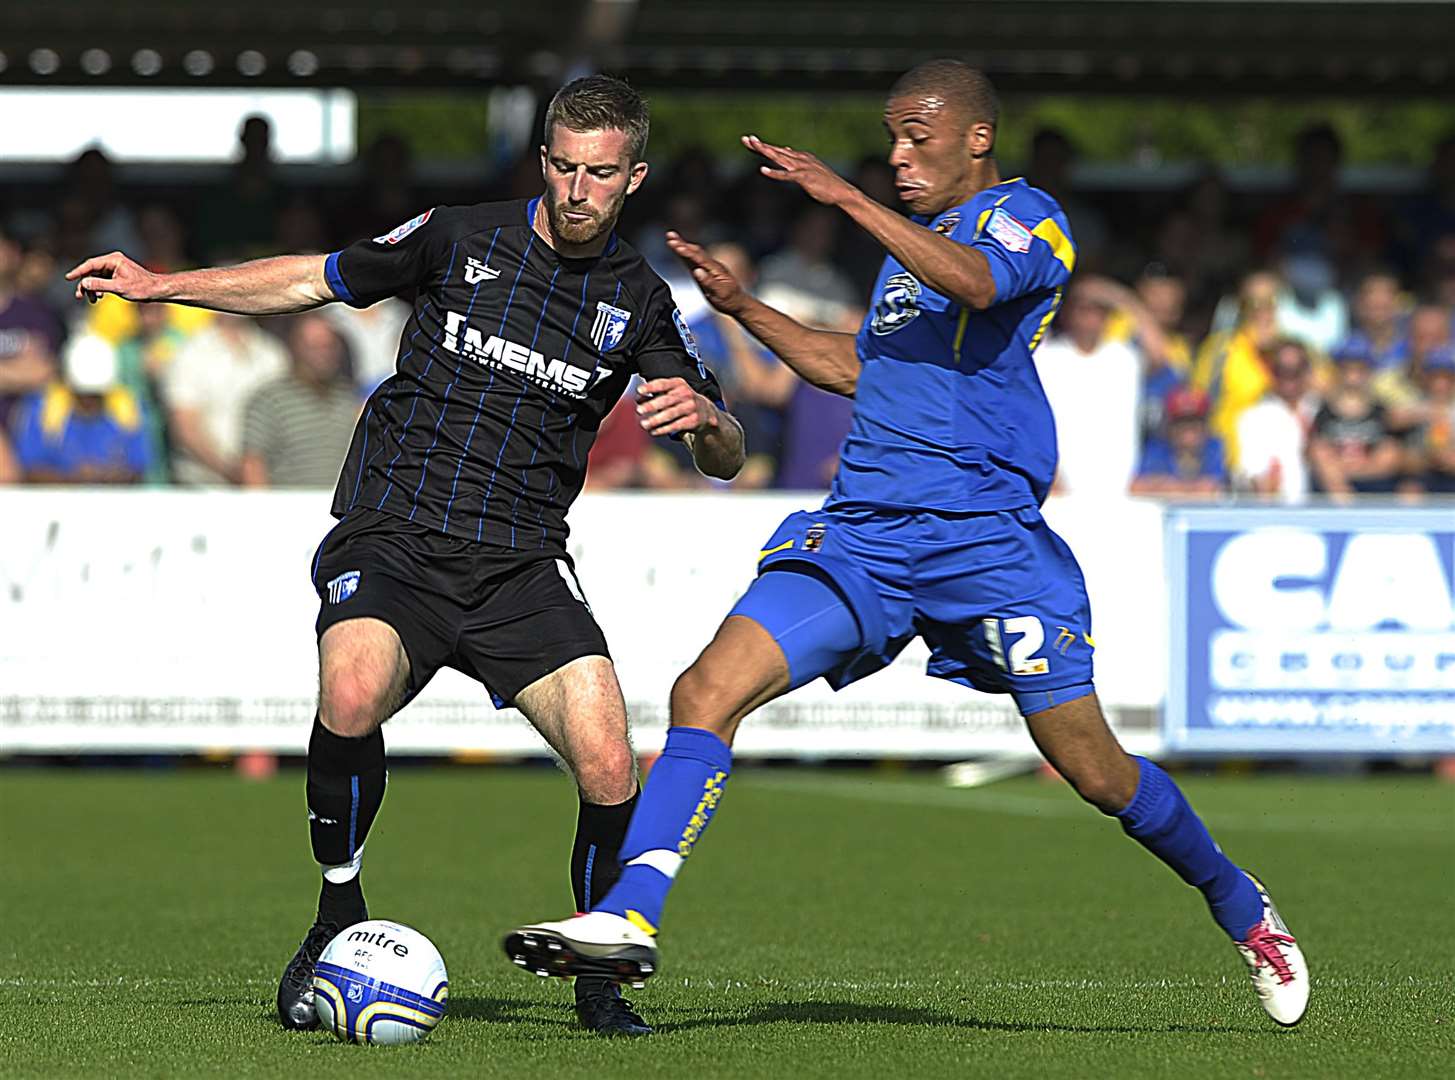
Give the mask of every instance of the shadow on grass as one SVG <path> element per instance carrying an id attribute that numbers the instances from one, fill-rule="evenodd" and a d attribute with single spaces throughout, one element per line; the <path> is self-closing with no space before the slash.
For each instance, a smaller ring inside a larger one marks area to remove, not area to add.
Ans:
<path id="1" fill-rule="evenodd" d="M 654 1024 L 658 1031 L 664 1033 L 701 1027 L 725 1027 L 783 1023 L 810 1024 L 879 1024 L 926 1027 L 946 1027 L 1015 1033 L 1048 1032 L 1083 1034 L 1197 1033 L 1202 1034 L 1266 1034 L 1269 1029 L 1246 1027 L 1180 1024 L 1104 1025 L 1079 1025 L 1058 1023 L 1053 1021 L 1035 1022 L 996 1021 L 951 1014 L 923 1008 L 887 1005 L 873 1005 L 851 1002 L 797 1002 L 755 1006 L 746 1010 L 704 1015 Z"/>
<path id="2" fill-rule="evenodd" d="M 570 999 L 565 997 L 557 1002 L 536 999 L 498 998 L 468 995 L 450 997 L 446 1014 L 448 1018 L 495 1023 L 531 1023 L 554 1026 L 577 1027 Z"/>

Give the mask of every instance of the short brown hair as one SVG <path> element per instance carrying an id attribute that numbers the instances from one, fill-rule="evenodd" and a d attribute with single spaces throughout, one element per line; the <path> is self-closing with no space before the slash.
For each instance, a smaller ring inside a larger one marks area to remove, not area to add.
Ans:
<path id="1" fill-rule="evenodd" d="M 557 123 L 572 131 L 585 132 L 604 130 L 621 130 L 629 135 L 631 160 L 635 162 L 643 160 L 649 132 L 649 113 L 647 101 L 624 81 L 602 73 L 576 79 L 559 90 L 552 99 L 546 111 L 544 127 L 544 142 L 549 145 L 552 130 Z"/>
<path id="2" fill-rule="evenodd" d="M 965 120 L 971 124 L 984 122 L 994 126 L 998 125 L 999 103 L 995 90 L 987 77 L 980 71 L 961 61 L 942 57 L 923 62 L 904 74 L 895 83 L 887 96 L 891 99 L 935 93 L 943 96 L 946 101 L 965 110 Z"/>

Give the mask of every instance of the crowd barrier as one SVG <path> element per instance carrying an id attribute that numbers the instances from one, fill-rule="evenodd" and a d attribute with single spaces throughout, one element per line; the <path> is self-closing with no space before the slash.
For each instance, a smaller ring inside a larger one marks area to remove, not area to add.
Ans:
<path id="1" fill-rule="evenodd" d="M 1052 500 L 1044 511 L 1083 565 L 1092 601 L 1098 692 L 1128 745 L 1139 751 L 1455 752 L 1455 648 L 1450 599 L 1453 514 L 1430 511 L 1177 511 L 1147 500 Z M 332 522 L 325 493 L 0 488 L 0 753 L 303 751 L 313 711 L 317 672 L 313 625 L 319 603 L 309 580 L 313 553 Z M 752 578 L 760 548 L 784 515 L 819 503 L 814 494 L 621 494 L 585 494 L 573 509 L 570 548 L 587 599 L 610 642 L 640 749 L 660 746 L 669 689 Z M 852 757 L 955 758 L 1033 752 L 1010 698 L 978 694 L 923 674 L 928 651 L 916 641 L 889 668 L 839 693 L 818 682 L 771 703 L 742 726 L 736 749 L 741 756 L 813 759 Z M 480 686 L 447 669 L 386 728 L 391 753 L 517 755 L 544 753 L 544 744 L 515 711 L 495 709 Z"/>

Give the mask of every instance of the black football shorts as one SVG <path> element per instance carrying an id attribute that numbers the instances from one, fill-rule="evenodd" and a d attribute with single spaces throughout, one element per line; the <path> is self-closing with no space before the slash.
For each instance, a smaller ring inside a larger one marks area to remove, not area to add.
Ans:
<path id="1" fill-rule="evenodd" d="M 421 526 L 391 514 L 355 508 L 328 533 L 315 556 L 312 579 L 322 604 L 315 628 L 320 639 L 328 628 L 347 619 L 366 617 L 382 620 L 398 633 L 411 665 L 405 700 L 418 694 L 441 667 L 450 667 L 484 683 L 498 707 L 510 704 L 522 689 L 574 659 L 591 655 L 609 656 L 604 636 L 586 603 L 569 556 L 560 550 L 522 550 L 472 542 Z"/>

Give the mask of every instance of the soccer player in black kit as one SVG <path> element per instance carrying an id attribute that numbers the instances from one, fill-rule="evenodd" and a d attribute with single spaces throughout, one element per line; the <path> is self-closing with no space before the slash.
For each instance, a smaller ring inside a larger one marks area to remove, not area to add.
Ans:
<path id="1" fill-rule="evenodd" d="M 386 234 L 326 255 L 283 256 L 231 266 L 156 276 L 119 252 L 93 258 L 69 271 L 79 297 L 111 293 L 133 301 L 172 302 L 249 315 L 299 312 L 336 300 L 363 307 L 400 292 L 416 291 L 414 310 L 402 334 L 396 373 L 369 397 L 340 476 L 331 510 L 340 521 L 321 543 L 311 569 L 319 597 L 320 696 L 309 744 L 306 794 L 312 849 L 324 872 L 316 921 L 283 974 L 276 1002 L 283 1025 L 300 1030 L 318 1025 L 310 980 L 315 961 L 339 929 L 368 917 L 358 875 L 365 841 L 387 784 L 381 724 L 411 700 L 442 666 L 455 668 L 485 684 L 497 704 L 518 707 L 573 771 L 581 800 L 570 874 L 578 910 L 587 911 L 619 874 L 617 854 L 638 793 L 624 703 L 603 636 L 584 599 L 565 546 L 567 509 L 582 487 L 588 452 L 601 422 L 636 373 L 643 377 L 637 413 L 650 435 L 683 437 L 703 473 L 728 480 L 745 459 L 741 427 L 728 413 L 663 280 L 613 231 L 624 201 L 646 178 L 647 105 L 626 83 L 596 74 L 561 88 L 548 107 L 541 158 L 546 190 L 536 199 L 430 209 Z M 585 1026 L 609 1034 L 649 1033 L 613 981 L 576 980 L 577 1013 Z"/>

